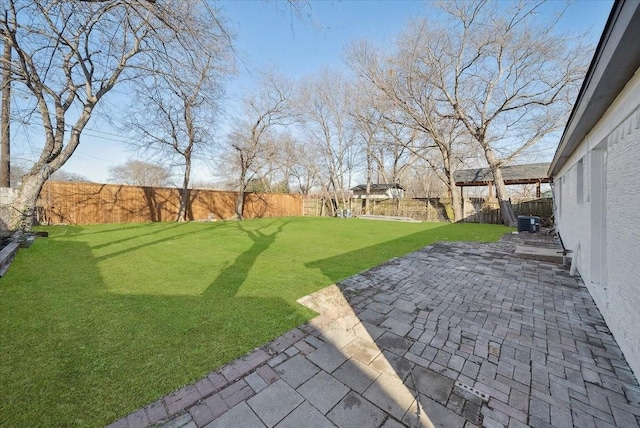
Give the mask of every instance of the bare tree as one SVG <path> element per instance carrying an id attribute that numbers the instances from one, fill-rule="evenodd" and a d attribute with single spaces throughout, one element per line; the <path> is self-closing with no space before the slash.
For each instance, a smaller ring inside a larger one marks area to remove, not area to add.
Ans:
<path id="1" fill-rule="evenodd" d="M 572 101 L 585 72 L 590 50 L 571 39 L 556 33 L 557 16 L 543 22 L 535 19 L 543 2 L 522 2 L 506 5 L 479 0 L 442 3 L 443 15 L 435 24 L 432 20 L 423 19 L 410 27 L 405 36 L 420 57 L 423 69 L 428 73 L 431 98 L 438 100 L 437 117 L 454 119 L 463 125 L 465 132 L 479 145 L 492 172 L 497 195 L 505 225 L 516 226 L 516 219 L 506 192 L 501 167 L 511 162 L 546 136 L 562 128 L 570 111 Z"/>
<path id="2" fill-rule="evenodd" d="M 411 129 L 397 121 L 390 121 L 388 117 L 393 117 L 393 113 L 388 110 L 389 105 L 385 99 L 380 98 L 385 96 L 367 81 L 361 79 L 355 83 L 358 89 L 355 91 L 350 113 L 353 118 L 361 149 L 366 161 L 366 176 L 365 193 L 369 196 L 372 182 L 389 184 L 394 183 L 402 184 L 404 175 L 408 167 L 415 159 L 408 147 L 412 138 Z M 370 200 L 367 196 L 364 201 L 365 212 L 370 214 Z"/>
<path id="3" fill-rule="evenodd" d="M 261 190 L 265 192 L 285 193 L 296 192 L 307 194 L 311 188 L 316 184 L 317 170 L 310 159 L 306 146 L 288 130 L 273 132 L 271 138 L 272 142 L 270 156 L 266 157 L 260 173 L 260 179 L 262 183 Z"/>
<path id="4" fill-rule="evenodd" d="M 171 185 L 171 171 L 165 166 L 160 165 L 138 160 L 129 160 L 124 164 L 110 167 L 109 172 L 109 179 L 112 183 L 151 187 L 165 187 Z"/>
<path id="5" fill-rule="evenodd" d="M 162 158 L 164 163 L 175 157 L 182 170 L 182 183 L 180 195 L 180 206 L 176 221 L 186 221 L 189 184 L 194 153 L 198 153 L 204 144 L 211 144 L 212 133 L 210 129 L 215 120 L 215 112 L 221 92 L 221 81 L 228 69 L 225 62 L 229 46 L 228 39 L 225 34 L 220 34 L 219 39 L 209 40 L 200 53 L 181 50 L 175 56 L 175 60 L 166 65 L 166 69 L 159 72 L 139 86 L 137 92 L 140 108 L 137 114 L 131 116 L 130 125 L 139 137 L 135 146 L 157 157 Z"/>
<path id="6" fill-rule="evenodd" d="M 10 106 L 11 102 L 11 67 L 5 66 L 12 63 L 12 52 L 11 43 L 3 42 L 3 59 L 0 64 L 2 69 L 1 98 L 0 123 L 0 187 L 11 187 L 11 170 L 10 147 L 10 114 L 11 110 Z"/>
<path id="7" fill-rule="evenodd" d="M 431 70 L 423 64 L 423 56 L 418 48 L 413 33 L 400 38 L 398 52 L 384 58 L 370 45 L 363 42 L 353 45 L 349 53 L 349 59 L 351 67 L 376 90 L 381 94 L 381 99 L 386 99 L 376 106 L 388 123 L 388 128 L 395 144 L 403 146 L 430 164 L 449 191 L 455 221 L 462 220 L 459 191 L 455 184 L 454 173 L 462 158 L 462 153 L 466 151 L 465 139 L 461 136 L 459 124 L 456 119 L 443 115 L 430 79 Z M 412 129 L 410 137 L 399 138 L 398 131 L 392 129 L 397 126 Z M 433 154 L 439 155 L 434 159 Z"/>
<path id="8" fill-rule="evenodd" d="M 311 190 L 319 184 L 319 171 L 313 151 L 305 141 L 295 138 L 289 133 L 283 133 L 278 140 L 276 156 L 276 160 L 282 169 L 283 179 L 288 182 L 291 191 L 298 192 L 305 195 L 309 194 Z"/>
<path id="9" fill-rule="evenodd" d="M 410 197 L 417 198 L 441 198 L 446 188 L 434 169 L 424 159 L 419 159 L 411 164 L 405 180 L 403 184 L 406 190 L 406 194 Z"/>
<path id="10" fill-rule="evenodd" d="M 233 129 L 228 136 L 229 149 L 226 156 L 230 161 L 227 166 L 234 168 L 237 181 L 238 196 L 236 202 L 236 216 L 239 221 L 243 219 L 244 200 L 247 187 L 252 180 L 260 175 L 261 170 L 268 164 L 269 159 L 275 156 L 276 132 L 277 128 L 291 123 L 294 119 L 294 112 L 291 107 L 291 83 L 273 73 L 263 76 L 259 92 L 245 99 L 243 112 L 236 119 Z"/>
<path id="11" fill-rule="evenodd" d="M 151 2 L 143 0 L 116 0 L 105 2 L 83 2 L 60 0 L 5 0 L 1 6 L 0 29 L 3 42 L 11 46 L 16 58 L 9 65 L 3 60 L 3 68 L 11 68 L 13 82 L 34 99 L 43 137 L 42 146 L 38 158 L 24 177 L 18 192 L 16 215 L 12 220 L 11 228 L 30 228 L 37 198 L 45 181 L 69 159 L 79 145 L 82 133 L 98 104 L 120 82 L 153 72 L 158 64 L 168 60 L 166 46 L 173 46 L 174 40 L 182 40 L 185 46 L 191 45 L 189 39 L 206 38 L 212 29 L 220 25 L 214 12 L 199 0 L 169 0 L 161 2 Z"/>
<path id="12" fill-rule="evenodd" d="M 88 179 L 88 178 L 80 174 L 66 171 L 60 168 L 51 175 L 50 179 L 55 181 L 74 182 L 84 182 L 88 183 L 92 181 Z"/>
<path id="13" fill-rule="evenodd" d="M 370 198 L 371 188 L 373 177 L 374 167 L 379 171 L 381 167 L 379 157 L 376 156 L 376 150 L 383 125 L 384 117 L 375 106 L 374 95 L 375 92 L 368 89 L 367 85 L 357 81 L 356 86 L 359 82 L 358 91 L 360 95 L 353 104 L 353 108 L 350 112 L 354 120 L 357 134 L 359 138 L 361 148 L 363 149 L 366 163 L 364 213 L 371 214 Z"/>
<path id="14" fill-rule="evenodd" d="M 377 162 L 380 166 L 379 172 L 380 178 L 378 181 L 385 183 L 402 183 L 406 171 L 418 158 L 415 153 L 416 132 L 412 129 L 404 124 L 402 120 L 396 120 L 391 121 L 386 119 L 382 123 L 382 130 L 381 139 L 376 148 L 375 155 Z"/>
<path id="15" fill-rule="evenodd" d="M 300 110 L 302 125 L 308 140 L 318 155 L 317 161 L 324 181 L 323 188 L 326 196 L 342 205 L 347 207 L 347 194 L 358 158 L 358 152 L 355 145 L 355 130 L 352 117 L 349 113 L 351 109 L 350 104 L 352 97 L 350 84 L 344 76 L 335 72 L 326 70 L 316 75 L 310 77 L 301 83 L 298 104 Z M 332 202 L 330 205 L 333 215 L 336 208 Z"/>

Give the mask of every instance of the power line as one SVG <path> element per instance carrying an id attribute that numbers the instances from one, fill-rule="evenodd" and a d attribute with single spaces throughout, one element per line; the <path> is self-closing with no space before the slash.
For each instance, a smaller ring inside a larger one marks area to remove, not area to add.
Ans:
<path id="1" fill-rule="evenodd" d="M 130 141 L 120 140 L 90 133 L 91 132 L 83 131 L 82 134 L 85 135 L 109 141 L 111 141 L 126 144 L 130 144 Z M 123 138 L 125 137 L 120 137 Z"/>
<path id="2" fill-rule="evenodd" d="M 100 130 L 93 128 L 85 128 L 86 130 L 99 133 L 102 134 L 116 137 L 123 138 L 127 138 L 122 136 L 118 134 L 115 134 Z"/>
<path id="3" fill-rule="evenodd" d="M 114 164 L 118 163 L 115 161 L 102 158 L 91 155 L 84 153 L 80 152 L 76 150 L 76 151 L 74 154 L 100 161 L 109 163 Z"/>

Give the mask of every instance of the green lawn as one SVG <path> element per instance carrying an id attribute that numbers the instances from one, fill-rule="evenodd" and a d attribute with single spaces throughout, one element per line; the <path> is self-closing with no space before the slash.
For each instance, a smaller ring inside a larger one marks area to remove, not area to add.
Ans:
<path id="1" fill-rule="evenodd" d="M 213 223 L 169 223 L 47 227 L 50 238 L 38 238 L 32 248 L 21 250 L 0 283 L 0 426 L 102 426 L 192 381 L 309 319 L 315 314 L 295 303 L 298 298 L 389 259 L 441 240 L 491 241 L 512 230 L 501 226 L 468 224 L 408 223 L 326 218 L 285 218 Z"/>

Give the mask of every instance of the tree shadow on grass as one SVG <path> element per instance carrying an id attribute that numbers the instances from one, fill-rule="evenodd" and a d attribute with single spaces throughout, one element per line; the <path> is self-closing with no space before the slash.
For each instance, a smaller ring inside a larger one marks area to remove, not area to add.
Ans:
<path id="1" fill-rule="evenodd" d="M 260 255 L 270 248 L 289 221 L 282 222 L 275 231 L 268 233 L 262 231 L 271 227 L 276 221 L 267 224 L 259 229 L 253 230 L 244 227 L 241 222 L 234 223 L 236 227 L 240 230 L 252 241 L 252 246 L 240 254 L 231 264 L 224 268 L 214 281 L 205 291 L 203 297 L 222 296 L 233 297 L 246 280 L 253 266 Z"/>
<path id="2" fill-rule="evenodd" d="M 437 241 L 442 240 L 449 235 L 448 231 L 456 225 L 444 223 L 434 228 L 418 232 L 389 241 L 382 242 L 378 244 L 339 254 L 338 255 L 310 262 L 305 264 L 306 267 L 318 269 L 334 283 L 345 278 L 344 272 L 349 271 L 349 267 L 355 264 L 362 265 L 364 261 L 366 265 L 363 270 L 376 266 L 398 255 L 398 253 L 408 253 Z"/>
<path id="3" fill-rule="evenodd" d="M 163 226 L 166 225 L 166 227 L 155 227 L 153 231 L 115 240 L 110 240 L 102 244 L 92 246 L 92 249 L 96 250 L 101 248 L 119 244 L 144 237 L 152 236 L 172 230 L 177 228 L 184 227 L 187 223 L 170 223 L 168 224 L 163 224 Z"/>
<path id="4" fill-rule="evenodd" d="M 406 254 L 440 241 L 484 241 L 493 239 L 497 240 L 505 233 L 511 230 L 499 225 L 484 225 L 460 223 L 453 224 L 449 223 L 439 223 L 435 227 L 378 244 L 343 253 L 330 257 L 304 264 L 306 267 L 318 269 L 334 283 L 345 278 L 344 272 L 356 263 L 361 267 L 365 261 L 366 266 L 360 269 L 364 270 L 376 266 L 402 254 Z"/>
<path id="5" fill-rule="evenodd" d="M 96 261 L 101 261 L 126 254 L 150 246 L 186 237 L 192 235 L 200 234 L 209 232 L 208 230 L 202 229 L 197 229 L 179 235 L 171 234 L 170 236 L 160 237 L 150 240 L 145 240 L 135 245 L 97 257 L 96 256 Z M 177 223 L 171 227 L 165 228 L 145 234 L 137 235 L 133 237 L 120 239 L 103 244 L 92 246 L 92 250 L 98 250 L 106 247 L 140 239 L 143 238 L 161 234 L 175 228 L 186 225 L 186 223 Z"/>
<path id="6" fill-rule="evenodd" d="M 125 230 L 140 229 L 149 227 L 149 223 L 130 223 L 128 224 L 103 224 L 99 226 L 99 230 L 92 230 L 88 231 L 86 225 L 61 225 L 64 229 L 64 235 L 59 236 L 72 237 L 80 235 L 88 236 L 92 235 L 110 233 Z M 47 226 L 35 226 L 39 229 L 52 230 Z"/>
<path id="7" fill-rule="evenodd" d="M 2 374 L 0 420 L 11 426 L 97 426 L 106 424 L 198 378 L 308 320 L 312 311 L 278 297 L 240 297 L 236 295 L 258 257 L 271 246 L 286 224 L 282 224 L 270 234 L 264 231 L 270 224 L 258 230 L 249 230 L 237 224 L 253 242 L 250 248 L 241 254 L 213 280 L 205 292 L 198 296 L 125 295 L 108 292 L 92 250 L 86 242 L 55 240 L 37 242 L 29 251 L 21 252 L 0 287 L 0 330 L 2 334 L 0 368 Z M 46 269 L 64 264 L 62 269 Z"/>
<path id="8" fill-rule="evenodd" d="M 238 292 L 258 258 L 273 245 L 286 223 L 269 234 L 266 229 L 274 223 L 254 231 L 237 222 L 230 226 L 240 228 L 253 243 L 212 281 L 203 294 L 195 296 L 114 294 L 108 291 L 99 269 L 99 260 L 86 242 L 54 239 L 37 242 L 27 251 L 20 253 L 0 285 L 0 372 L 2 380 L 0 384 L 0 424 L 11 426 L 98 426 L 111 422 L 200 377 L 308 320 L 313 312 L 290 301 L 277 297 L 240 297 Z M 373 246 L 312 262 L 308 266 L 320 269 L 332 280 L 342 279 L 346 261 L 362 258 L 373 266 L 380 261 L 386 245 L 408 242 L 420 242 L 426 245 L 442 237 L 432 229 Z M 452 229 L 449 233 L 450 238 L 465 231 Z M 455 225 L 447 225 L 436 230 L 446 231 Z M 144 245 L 164 242 L 162 237 Z M 371 256 L 374 251 L 383 251 L 381 256 Z"/>

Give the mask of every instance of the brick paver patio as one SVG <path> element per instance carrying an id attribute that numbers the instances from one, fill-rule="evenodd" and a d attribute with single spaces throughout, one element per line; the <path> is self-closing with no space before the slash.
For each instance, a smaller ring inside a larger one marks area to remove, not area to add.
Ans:
<path id="1" fill-rule="evenodd" d="M 433 426 L 440 427 L 636 427 L 640 426 L 640 387 L 583 283 L 568 275 L 568 269 L 552 263 L 518 259 L 513 256 L 515 245 L 529 239 L 549 246 L 551 238 L 545 235 L 506 235 L 500 242 L 491 244 L 463 243 L 439 243 L 377 267 L 299 300 L 320 313 L 314 320 L 196 382 L 116 422 L 111 427 L 163 426 L 168 428 L 191 427 L 369 427 Z"/>

